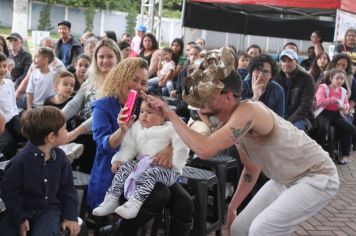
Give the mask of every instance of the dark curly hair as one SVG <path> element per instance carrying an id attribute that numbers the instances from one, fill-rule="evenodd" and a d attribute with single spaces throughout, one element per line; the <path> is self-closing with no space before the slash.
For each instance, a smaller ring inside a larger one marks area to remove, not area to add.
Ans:
<path id="1" fill-rule="evenodd" d="M 336 68 L 336 65 L 339 60 L 344 59 L 346 60 L 348 65 L 347 64 L 346 73 L 347 75 L 351 75 L 352 73 L 352 63 L 351 59 L 347 54 L 343 53 L 339 53 L 334 55 L 327 68 L 327 70 L 330 70 Z"/>
<path id="2" fill-rule="evenodd" d="M 262 68 L 264 63 L 266 63 L 270 64 L 271 68 L 272 79 L 277 73 L 277 67 L 276 63 L 270 55 L 264 54 L 260 54 L 260 55 L 252 59 L 249 65 L 249 69 L 248 70 L 250 75 L 252 75 L 252 72 L 257 69 Z"/>
<path id="3" fill-rule="evenodd" d="M 158 49 L 159 48 L 158 46 L 158 42 L 156 38 L 153 34 L 149 33 L 145 34 L 142 38 L 140 45 L 140 49 L 144 49 L 143 44 L 144 39 L 147 37 L 151 39 L 152 43 L 152 50 L 154 51 Z"/>

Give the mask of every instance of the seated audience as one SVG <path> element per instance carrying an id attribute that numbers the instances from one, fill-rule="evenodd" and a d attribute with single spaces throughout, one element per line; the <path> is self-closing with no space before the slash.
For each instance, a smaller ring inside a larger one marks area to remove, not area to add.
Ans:
<path id="1" fill-rule="evenodd" d="M 14 62 L 15 67 L 12 69 L 11 74 L 12 79 L 15 85 L 15 88 L 17 88 L 26 75 L 29 69 L 32 62 L 32 55 L 28 52 L 24 50 L 23 45 L 24 41 L 21 35 L 17 33 L 12 33 L 5 39 L 9 40 L 10 43 L 9 58 L 13 60 Z"/>
<path id="2" fill-rule="evenodd" d="M 352 141 L 352 137 L 356 132 L 356 127 L 349 122 L 345 117 L 349 112 L 349 103 L 346 89 L 342 87 L 347 77 L 345 71 L 340 69 L 334 69 L 327 72 L 316 93 L 316 103 L 318 108 L 316 112 L 317 132 L 316 140 L 321 146 L 325 148 L 326 138 L 329 132 L 330 126 L 333 125 L 340 136 L 341 152 L 342 157 L 339 158 L 339 164 L 347 164 L 350 153 Z"/>
<path id="3" fill-rule="evenodd" d="M 279 56 L 281 64 L 281 71 L 276 75 L 275 81 L 280 84 L 283 88 L 285 93 L 285 119 L 293 123 L 293 125 L 302 130 L 307 130 L 311 129 L 314 121 L 313 111 L 313 107 L 314 93 L 315 83 L 312 77 L 302 68 L 297 66 L 298 64 L 298 55 L 294 50 L 290 49 L 284 49 Z"/>
<path id="4" fill-rule="evenodd" d="M 53 81 L 55 77 L 55 72 L 50 70 L 49 65 L 54 59 L 54 55 L 52 49 L 46 47 L 42 47 L 38 49 L 38 50 L 35 56 L 34 62 L 38 70 L 34 70 L 30 75 L 29 82 L 26 91 L 27 95 L 26 102 L 26 108 L 30 109 L 34 107 L 42 106 L 47 98 L 55 94 L 53 87 Z"/>
<path id="5" fill-rule="evenodd" d="M 77 221 L 77 206 L 78 204 L 77 193 L 74 186 L 71 166 L 67 157 L 63 151 L 58 146 L 64 144 L 67 138 L 67 132 L 65 128 L 65 118 L 58 108 L 44 106 L 29 110 L 23 115 L 21 122 L 21 128 L 25 137 L 29 140 L 24 148 L 10 161 L 5 170 L 5 174 L 2 180 L 1 186 L 2 198 L 6 207 L 6 214 L 0 224 L 0 233 L 7 236 L 27 235 L 31 229 L 31 236 L 55 235 L 59 235 L 60 229 L 68 229 L 71 235 L 76 235 L 80 232 L 80 227 Z"/>
<path id="6" fill-rule="evenodd" d="M 280 116 L 284 118 L 285 108 L 285 94 L 284 90 L 277 82 L 272 80 L 277 73 L 277 66 L 272 57 L 266 54 L 262 54 L 252 59 L 249 66 L 249 74 L 252 76 L 248 76 L 243 82 L 243 89 L 241 95 L 243 99 L 250 99 L 263 102 L 264 104 Z"/>
<path id="7" fill-rule="evenodd" d="M 21 140 L 20 123 L 20 119 L 18 109 L 16 105 L 15 91 L 14 84 L 11 79 L 5 79 L 6 68 L 7 64 L 7 57 L 0 51 L 0 109 L 3 113 L 4 119 L 0 119 L 4 122 L 4 127 L 0 127 L 3 130 L 0 135 L 0 152 L 4 155 L 6 159 L 10 159 L 15 155 L 17 148 L 17 143 Z"/>

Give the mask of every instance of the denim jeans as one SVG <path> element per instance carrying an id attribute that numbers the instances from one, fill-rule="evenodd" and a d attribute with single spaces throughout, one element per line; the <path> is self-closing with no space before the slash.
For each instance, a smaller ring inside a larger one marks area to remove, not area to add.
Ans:
<path id="1" fill-rule="evenodd" d="M 42 209 L 35 212 L 31 220 L 29 219 L 31 236 L 58 236 L 60 231 L 60 210 L 51 208 L 49 209 Z M 0 223 L 0 229 L 1 235 L 12 236 L 19 236 L 19 228 L 15 225 L 13 223 L 7 214 Z"/>
<path id="2" fill-rule="evenodd" d="M 305 131 L 307 130 L 308 126 L 307 122 L 304 120 L 296 120 L 298 121 L 294 121 L 292 124 L 299 129 Z"/>
<path id="3" fill-rule="evenodd" d="M 27 105 L 27 93 L 23 93 L 23 95 L 22 93 L 18 99 L 17 103 L 17 107 L 20 109 L 26 109 Z"/>

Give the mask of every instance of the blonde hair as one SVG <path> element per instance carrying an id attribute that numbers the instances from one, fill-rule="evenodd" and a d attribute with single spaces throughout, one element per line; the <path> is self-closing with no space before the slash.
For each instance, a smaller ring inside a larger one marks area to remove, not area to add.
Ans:
<path id="1" fill-rule="evenodd" d="M 98 97 L 118 97 L 120 93 L 125 95 L 126 91 L 123 91 L 125 87 L 130 81 L 134 75 L 137 69 L 143 68 L 148 69 L 148 66 L 145 60 L 137 57 L 138 58 L 129 58 L 125 59 L 118 64 L 113 68 L 110 71 L 107 75 L 101 91 L 98 93 Z"/>
<path id="2" fill-rule="evenodd" d="M 105 46 L 113 50 L 116 56 L 118 64 L 122 59 L 121 52 L 116 42 L 108 38 L 107 38 L 100 40 L 95 46 L 93 58 L 90 66 L 88 70 L 88 77 L 93 79 L 92 80 L 96 87 L 97 84 L 102 82 L 105 76 L 99 69 L 97 63 L 98 63 L 97 59 L 97 55 L 100 48 L 104 46 Z"/>

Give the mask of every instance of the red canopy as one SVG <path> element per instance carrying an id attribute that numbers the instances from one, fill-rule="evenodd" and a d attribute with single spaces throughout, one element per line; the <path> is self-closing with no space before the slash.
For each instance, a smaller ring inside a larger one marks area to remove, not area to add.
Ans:
<path id="1" fill-rule="evenodd" d="M 205 0 L 190 0 L 194 2 L 219 3 L 230 4 L 254 5 L 266 5 L 280 7 L 306 8 L 319 9 L 340 9 L 354 13 L 356 13 L 356 5 L 355 0 L 217 0 L 213 1 Z"/>

